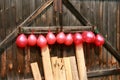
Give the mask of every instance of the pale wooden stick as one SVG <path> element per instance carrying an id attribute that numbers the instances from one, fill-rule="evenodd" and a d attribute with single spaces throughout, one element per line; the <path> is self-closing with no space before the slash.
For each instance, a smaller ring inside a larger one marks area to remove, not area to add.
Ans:
<path id="1" fill-rule="evenodd" d="M 47 46 L 43 48 L 41 48 L 41 52 L 43 64 L 44 72 L 45 76 L 45 80 L 53 80 L 53 76 L 51 64 L 50 58 L 50 54 L 48 46 Z"/>
<path id="2" fill-rule="evenodd" d="M 64 50 L 63 55 L 64 64 L 65 68 L 66 78 L 66 80 L 72 80 L 72 74 L 70 61 L 69 56 L 68 58 L 66 50 Z"/>
<path id="3" fill-rule="evenodd" d="M 80 80 L 88 80 L 87 77 L 86 69 L 85 62 L 83 49 L 83 45 L 81 44 L 77 45 L 76 46 L 76 55 L 77 61 L 78 69 Z"/>
<path id="4" fill-rule="evenodd" d="M 42 80 L 41 75 L 39 71 L 38 65 L 36 61 L 35 63 L 31 63 L 31 67 L 34 78 L 34 80 Z"/>
<path id="5" fill-rule="evenodd" d="M 58 67 L 57 58 L 58 60 L 57 56 L 53 56 L 55 57 L 51 57 L 51 61 L 52 65 L 53 73 L 54 80 L 59 80 L 58 69 Z"/>
<path id="6" fill-rule="evenodd" d="M 63 58 L 58 58 L 58 62 L 59 72 L 59 80 L 66 80 L 65 68 L 63 60 Z"/>

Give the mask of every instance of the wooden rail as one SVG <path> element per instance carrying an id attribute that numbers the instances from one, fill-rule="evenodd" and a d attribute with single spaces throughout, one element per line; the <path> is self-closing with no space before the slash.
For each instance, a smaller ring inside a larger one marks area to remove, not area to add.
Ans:
<path id="1" fill-rule="evenodd" d="M 120 73 L 120 68 L 116 69 L 107 69 L 94 71 L 87 72 L 88 78 L 100 77 L 104 76 L 115 75 L 119 75 Z"/>
<path id="2" fill-rule="evenodd" d="M 54 26 L 43 26 L 45 27 L 41 26 L 39 27 L 21 27 L 20 29 L 20 33 L 31 34 L 31 33 L 33 30 L 34 34 L 39 34 L 44 33 L 42 34 L 47 33 L 48 33 L 49 30 L 53 32 L 53 33 L 60 32 L 60 27 Z M 89 31 L 92 30 L 92 26 L 63 26 L 63 27 L 62 31 L 66 33 L 70 33 L 68 32 L 72 33 L 85 31 Z"/>

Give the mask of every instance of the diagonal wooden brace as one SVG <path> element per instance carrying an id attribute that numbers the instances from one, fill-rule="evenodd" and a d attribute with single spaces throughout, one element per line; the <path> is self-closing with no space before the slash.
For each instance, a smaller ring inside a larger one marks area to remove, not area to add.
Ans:
<path id="1" fill-rule="evenodd" d="M 81 22 L 84 26 L 91 25 L 91 24 L 81 13 L 77 11 L 73 5 L 68 1 L 70 0 L 63 0 L 64 5 L 68 8 L 71 13 Z M 105 44 L 103 46 L 110 52 L 112 56 L 114 56 L 119 63 L 120 63 L 120 52 L 119 52 L 113 47 L 112 46 L 107 40 L 105 40 Z M 96 34 L 95 30 L 94 31 Z"/>
<path id="2" fill-rule="evenodd" d="M 34 19 L 40 14 L 53 3 L 53 0 L 48 0 L 46 3 L 41 6 L 40 6 L 28 17 L 19 25 L 16 27 L 18 28 L 16 28 L 3 40 L 0 44 L 0 53 L 1 53 L 6 49 L 4 48 L 9 47 L 8 44 L 10 45 L 11 41 L 15 41 L 16 36 L 18 35 L 18 31 L 20 27 L 22 27 L 25 23 L 29 23 L 30 22 Z"/>

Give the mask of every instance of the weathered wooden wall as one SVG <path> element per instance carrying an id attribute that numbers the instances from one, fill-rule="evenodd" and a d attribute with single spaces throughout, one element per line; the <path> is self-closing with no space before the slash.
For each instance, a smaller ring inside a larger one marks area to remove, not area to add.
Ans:
<path id="1" fill-rule="evenodd" d="M 104 36 L 112 45 L 114 47 L 119 51 L 120 51 L 120 2 L 118 1 L 113 0 L 107 1 L 102 1 L 90 0 L 92 1 L 86 0 L 81 0 L 83 1 L 77 0 L 70 0 L 70 1 L 75 7 L 78 11 L 82 13 L 82 15 L 86 17 L 92 24 L 97 26 L 99 30 Z M 15 44 L 14 41 L 8 49 L 7 47 L 5 52 L 0 55 L 0 78 L 4 80 L 11 80 L 24 79 L 31 78 L 33 77 L 31 72 L 30 65 L 28 65 L 32 62 L 36 62 L 37 60 L 40 70 L 40 71 L 44 77 L 43 72 L 42 63 L 41 59 L 40 50 L 37 46 L 35 47 L 28 48 L 22 49 L 18 49 Z M 48 0 L 0 0 L 0 41 L 2 41 L 6 36 L 10 34 L 12 30 L 26 18 L 39 6 L 40 6 L 46 2 Z M 119 67 L 118 63 L 116 61 L 109 53 L 105 48 L 100 48 L 100 50 L 92 45 L 84 44 L 85 55 L 87 68 L 87 71 L 99 70 L 113 68 Z M 39 16 L 38 17 L 38 18 L 34 20 L 32 25 L 37 26 L 49 26 L 54 25 L 54 17 L 53 8 L 52 6 L 48 9 L 47 9 L 45 13 Z M 68 11 L 64 5 L 63 10 L 63 25 L 72 26 L 77 26 L 82 24 L 71 14 L 69 10 Z M 74 70 L 76 70 L 75 61 L 74 48 L 70 46 L 71 50 L 70 48 L 71 51 L 66 51 L 69 53 L 71 65 L 74 74 L 73 75 L 73 80 L 78 80 L 77 72 Z M 92 80 L 119 80 L 119 76 L 106 76 L 108 77 L 95 78 L 89 79 Z M 51 47 L 51 52 L 54 53 L 58 53 L 61 51 L 57 45 L 56 51 L 53 47 L 56 47 L 56 45 L 52 46 Z M 57 56 L 55 54 L 51 54 L 52 58 L 53 57 Z"/>

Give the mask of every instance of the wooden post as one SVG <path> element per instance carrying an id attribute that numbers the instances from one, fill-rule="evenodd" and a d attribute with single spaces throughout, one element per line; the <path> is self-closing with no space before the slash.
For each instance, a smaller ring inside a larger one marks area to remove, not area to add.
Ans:
<path id="1" fill-rule="evenodd" d="M 44 72 L 45 76 L 45 80 L 53 80 L 53 76 L 51 64 L 50 58 L 50 54 L 48 46 L 47 46 L 43 48 L 41 48 L 41 52 L 43 64 Z"/>
<path id="2" fill-rule="evenodd" d="M 77 61 L 78 69 L 80 80 L 88 80 L 87 77 L 86 69 L 85 62 L 83 49 L 83 45 L 81 44 L 77 45 L 76 46 L 76 55 Z"/>
<path id="3" fill-rule="evenodd" d="M 36 61 L 35 63 L 31 63 L 31 67 L 34 78 L 34 80 L 42 80 L 41 75 L 39 71 L 38 65 Z"/>

